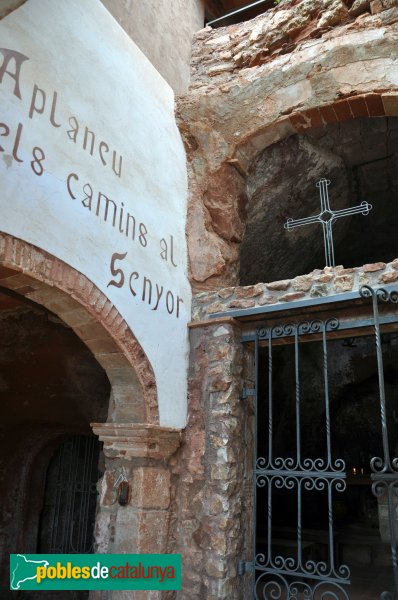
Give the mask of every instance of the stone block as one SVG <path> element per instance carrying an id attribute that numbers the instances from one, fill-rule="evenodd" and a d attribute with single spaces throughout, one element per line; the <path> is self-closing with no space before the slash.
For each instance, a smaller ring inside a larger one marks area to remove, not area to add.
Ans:
<path id="1" fill-rule="evenodd" d="M 255 285 L 244 287 L 236 288 L 236 298 L 253 298 L 257 297 L 261 295 L 263 291 L 261 284 L 257 284 L 259 285 Z"/>
<path id="2" fill-rule="evenodd" d="M 290 286 L 291 284 L 291 280 L 278 280 L 280 281 L 276 281 L 269 283 L 266 284 L 267 289 L 273 291 L 283 291 L 287 290 Z"/>
<path id="3" fill-rule="evenodd" d="M 156 510 L 146 511 L 137 510 L 130 506 L 119 508 L 116 518 L 115 537 L 115 544 L 114 551 L 120 553 L 164 553 L 168 527 L 168 516 L 167 511 L 160 511 Z"/>
<path id="4" fill-rule="evenodd" d="M 300 291 L 305 292 L 310 290 L 312 286 L 313 281 L 311 276 L 309 275 L 302 275 L 304 276 L 299 276 L 294 279 L 292 284 L 295 291 Z"/>
<path id="5" fill-rule="evenodd" d="M 335 277 L 334 286 L 334 290 L 337 292 L 343 292 L 350 291 L 353 289 L 354 281 L 354 277 L 351 275 L 339 275 Z"/>
<path id="6" fill-rule="evenodd" d="M 383 262 L 376 262 L 378 263 L 365 264 L 363 267 L 363 272 L 367 273 L 372 272 L 383 270 L 386 268 L 386 264 Z"/>
<path id="7" fill-rule="evenodd" d="M 222 298 L 222 299 L 226 299 L 232 296 L 235 290 L 235 288 L 233 287 L 227 287 L 229 288 L 224 288 L 218 291 L 218 296 Z"/>
<path id="8" fill-rule="evenodd" d="M 394 259 L 394 261 L 392 261 L 391 266 L 393 269 L 397 269 L 398 271 L 398 259 Z"/>
<path id="9" fill-rule="evenodd" d="M 243 300 L 233 300 L 228 303 L 228 308 L 232 308 L 241 309 L 251 308 L 255 306 L 255 301 L 250 299 L 244 299 L 246 300 L 241 299 Z"/>
<path id="10" fill-rule="evenodd" d="M 330 292 L 330 287 L 325 284 L 317 284 L 319 285 L 314 285 L 310 293 L 310 296 L 314 298 L 327 296 Z"/>
<path id="11" fill-rule="evenodd" d="M 130 483 L 131 487 L 130 504 L 136 507 L 145 508 L 168 509 L 170 502 L 170 474 L 168 470 L 160 468 L 150 467 L 141 467 L 134 470 L 132 481 Z"/>
<path id="12" fill-rule="evenodd" d="M 303 292 L 294 292 L 283 295 L 279 299 L 279 301 L 284 302 L 290 302 L 301 299 L 301 298 L 305 297 L 305 293 Z"/>
<path id="13" fill-rule="evenodd" d="M 378 281 L 381 283 L 386 283 L 384 284 L 392 283 L 398 281 L 398 272 L 394 271 L 390 271 L 383 274 L 379 277 Z"/>

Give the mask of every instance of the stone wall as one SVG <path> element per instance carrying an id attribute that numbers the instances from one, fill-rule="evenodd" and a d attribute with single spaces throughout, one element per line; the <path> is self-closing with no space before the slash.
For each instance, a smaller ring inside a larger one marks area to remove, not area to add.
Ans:
<path id="1" fill-rule="evenodd" d="M 398 87 L 396 79 L 396 48 L 398 41 L 398 7 L 395 0 L 385 4 L 372 2 L 372 13 L 364 12 L 356 16 L 354 12 L 371 8 L 369 3 L 351 5 L 335 0 L 312 1 L 302 0 L 296 2 L 286 1 L 276 8 L 248 22 L 216 30 L 205 29 L 197 34 L 194 48 L 193 83 L 190 94 L 181 99 L 178 106 L 179 125 L 185 141 L 189 164 L 190 194 L 188 216 L 188 239 L 192 285 L 196 291 L 239 285 L 240 245 L 245 231 L 246 191 L 246 178 L 255 157 L 267 147 L 294 134 L 329 124 L 367 117 L 393 116 L 398 114 Z M 236 65 L 232 58 L 237 58 L 241 51 L 246 57 Z"/>
<path id="2" fill-rule="evenodd" d="M 381 287 L 398 281 L 398 258 L 393 261 L 388 264 L 381 262 L 366 265 L 356 268 L 346 268 L 342 266 L 330 267 L 315 270 L 309 274 L 298 276 L 294 278 L 242 287 L 230 287 L 211 292 L 204 292 L 196 294 L 193 305 L 193 321 L 200 321 L 208 319 L 210 315 L 231 310 L 246 309 L 313 298 L 325 297 L 345 292 L 357 291 L 362 285 L 369 285 L 373 287 Z"/>
<path id="3" fill-rule="evenodd" d="M 398 0 L 323 0 L 319 2 L 308 0 L 285 0 L 278 6 L 251 20 L 238 25 L 219 28 L 214 30 L 209 27 L 196 34 L 192 60 L 192 89 L 204 86 L 215 86 L 233 81 L 237 74 L 248 69 L 270 62 L 280 56 L 294 52 L 305 42 L 321 38 L 328 39 L 352 31 L 362 30 L 373 26 L 386 25 L 397 20 Z"/>
<path id="4" fill-rule="evenodd" d="M 357 290 L 363 285 L 381 287 L 398 282 L 398 258 L 390 263 L 372 263 L 358 268 L 326 267 L 291 279 L 240 287 L 223 288 L 210 292 L 201 292 L 194 297 L 193 320 L 191 324 L 191 355 L 189 379 L 189 422 L 184 432 L 181 450 L 170 460 L 175 479 L 175 494 L 172 506 L 172 523 L 179 523 L 179 528 L 171 526 L 170 550 L 183 553 L 184 575 L 183 590 L 177 594 L 178 600 L 245 600 L 250 597 L 251 575 L 237 576 L 238 560 L 252 561 L 252 481 L 254 414 L 252 397 L 242 399 L 242 389 L 254 386 L 254 357 L 249 345 L 242 344 L 241 337 L 246 325 L 227 316 L 212 318 L 215 313 L 250 308 L 280 305 L 280 310 L 288 302 L 319 298 Z M 253 325 L 250 321 L 246 326 L 250 331 Z"/>
<path id="5" fill-rule="evenodd" d="M 237 574 L 237 558 L 251 560 L 251 510 L 252 421 L 253 410 L 248 410 L 249 403 L 241 401 L 241 381 L 253 378 L 253 361 L 249 351 L 244 349 L 240 341 L 240 327 L 233 323 L 226 322 L 222 324 L 208 324 L 191 330 L 191 357 L 189 407 L 189 422 L 185 431 L 181 453 L 175 460 L 174 471 L 179 478 L 173 509 L 174 519 L 180 525 L 174 529 L 172 547 L 183 555 L 183 590 L 177 594 L 178 600 L 212 600 L 249 598 L 250 577 L 239 578 Z"/>
<path id="6" fill-rule="evenodd" d="M 186 92 L 190 79 L 190 63 L 192 39 L 194 33 L 203 27 L 204 19 L 204 6 L 202 0 L 147 0 L 143 2 L 136 2 L 129 0 L 101 0 L 114 17 L 171 86 L 177 94 Z"/>

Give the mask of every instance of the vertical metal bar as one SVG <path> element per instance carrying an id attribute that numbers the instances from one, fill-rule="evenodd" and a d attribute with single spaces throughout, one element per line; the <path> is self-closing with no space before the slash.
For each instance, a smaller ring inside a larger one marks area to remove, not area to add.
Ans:
<path id="1" fill-rule="evenodd" d="M 273 459 L 273 362 L 272 331 L 272 327 L 269 332 L 268 355 L 268 465 L 270 469 L 272 467 Z"/>
<path id="2" fill-rule="evenodd" d="M 297 469 L 302 471 L 301 456 L 301 417 L 300 394 L 300 383 L 299 360 L 299 327 L 297 324 L 294 328 L 294 340 L 295 362 L 295 394 L 296 416 L 296 441 Z M 298 565 L 302 566 L 302 495 L 301 482 L 297 482 L 297 553 Z"/>
<path id="3" fill-rule="evenodd" d="M 381 415 L 382 438 L 384 457 L 384 462 L 383 473 L 391 468 L 388 434 L 386 416 L 386 404 L 385 391 L 384 372 L 383 359 L 381 343 L 380 323 L 378 305 L 378 296 L 372 289 L 372 297 L 376 346 L 378 372 L 379 388 L 380 413 Z"/>
<path id="4" fill-rule="evenodd" d="M 327 322 L 322 322 L 322 337 L 323 359 L 323 370 L 324 388 L 326 432 L 327 458 L 327 469 L 333 470 L 332 460 L 331 439 L 330 401 L 329 394 L 328 359 L 327 340 Z M 333 525 L 333 507 L 332 486 L 332 482 L 328 482 L 328 544 L 329 564 L 333 573 L 335 568 Z"/>
<path id="5" fill-rule="evenodd" d="M 273 462 L 273 349 L 272 344 L 273 332 L 272 327 L 269 332 L 268 355 L 268 420 L 269 418 L 268 427 L 268 468 L 271 469 Z M 267 492 L 268 496 L 267 509 L 267 536 L 268 558 L 268 562 L 272 561 L 272 480 L 269 476 L 267 479 L 268 488 Z"/>
<path id="6" fill-rule="evenodd" d="M 296 422 L 296 447 L 297 465 L 297 469 L 301 469 L 301 426 L 300 403 L 300 385 L 299 362 L 299 355 L 298 326 L 294 326 L 294 341 L 295 363 L 295 400 Z"/>
<path id="7" fill-rule="evenodd" d="M 258 453 L 258 394 L 259 372 L 259 345 L 258 332 L 256 332 L 255 345 L 255 351 L 254 380 L 255 384 L 254 407 L 254 448 L 253 461 L 253 528 L 252 532 L 253 542 L 253 596 L 256 597 L 256 581 L 255 570 L 257 550 L 257 542 L 256 538 L 257 534 L 257 478 L 256 473 Z"/>
<path id="8" fill-rule="evenodd" d="M 327 230 L 326 223 L 324 222 L 322 222 L 323 235 L 324 239 L 324 243 L 325 261 L 325 266 L 330 266 L 328 244 Z"/>

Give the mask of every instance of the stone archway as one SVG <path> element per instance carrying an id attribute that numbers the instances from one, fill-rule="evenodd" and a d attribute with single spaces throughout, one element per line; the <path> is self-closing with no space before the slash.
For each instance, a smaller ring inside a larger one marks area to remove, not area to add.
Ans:
<path id="1" fill-rule="evenodd" d="M 394 116 L 398 114 L 398 91 L 394 74 L 395 62 L 390 51 L 396 45 L 396 35 L 393 23 L 397 13 L 386 11 L 379 16 L 367 16 L 354 23 L 346 23 L 339 18 L 326 29 L 316 26 L 317 38 L 305 38 L 291 45 L 277 40 L 269 57 L 254 60 L 261 50 L 261 36 L 255 39 L 255 33 L 265 26 L 267 15 L 257 18 L 252 28 L 242 24 L 213 31 L 209 29 L 198 34 L 194 50 L 194 87 L 190 96 L 181 99 L 179 105 L 180 128 L 185 139 L 190 166 L 190 201 L 188 213 L 188 240 L 192 283 L 196 291 L 215 289 L 238 283 L 240 245 L 245 225 L 245 182 L 248 168 L 257 154 L 269 146 L 290 136 L 312 128 L 362 117 Z M 286 2 L 273 11 L 285 15 L 291 8 L 298 14 L 308 8 L 306 2 Z M 252 63 L 239 64 L 239 50 L 244 47 L 245 56 L 254 55 Z M 296 21 L 286 18 L 285 27 L 294 29 Z"/>
<path id="2" fill-rule="evenodd" d="M 112 403 L 107 421 L 113 422 L 157 424 L 159 420 L 157 403 L 155 378 L 152 367 L 141 347 L 126 323 L 117 310 L 99 289 L 83 275 L 65 263 L 38 248 L 5 233 L 0 233 L 0 285 L 38 304 L 42 305 L 58 316 L 75 331 L 78 336 L 88 347 L 107 374 L 112 386 Z"/>
<path id="3" fill-rule="evenodd" d="M 111 385 L 111 400 L 106 423 L 91 423 L 93 431 L 104 444 L 105 472 L 98 485 L 99 497 L 95 530 L 96 552 L 165 552 L 167 547 L 171 485 L 171 475 L 166 461 L 180 445 L 180 430 L 159 426 L 156 385 L 153 369 L 140 345 L 117 310 L 99 289 L 83 275 L 68 265 L 41 249 L 5 233 L 0 233 L 0 287 L 2 291 L 42 306 L 56 315 L 78 335 L 106 372 Z M 122 472 L 128 479 L 130 491 L 128 505 L 118 505 L 116 481 Z"/>

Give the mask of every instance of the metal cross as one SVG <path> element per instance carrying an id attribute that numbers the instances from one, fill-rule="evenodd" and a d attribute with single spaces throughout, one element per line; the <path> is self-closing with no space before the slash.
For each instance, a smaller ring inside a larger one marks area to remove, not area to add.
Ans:
<path id="1" fill-rule="evenodd" d="M 320 222 L 323 228 L 326 266 L 335 266 L 334 248 L 333 241 L 333 223 L 339 218 L 356 214 L 368 215 L 373 206 L 365 201 L 359 205 L 345 209 L 334 211 L 330 208 L 329 198 L 327 189 L 331 181 L 323 178 L 315 184 L 320 190 L 321 210 L 319 214 L 310 217 L 294 220 L 291 218 L 288 219 L 284 226 L 288 231 L 301 226 Z"/>

